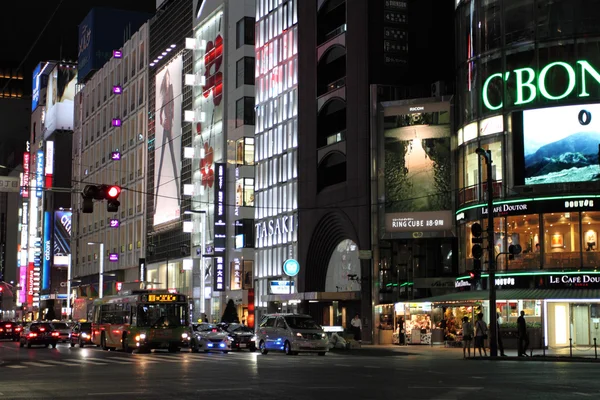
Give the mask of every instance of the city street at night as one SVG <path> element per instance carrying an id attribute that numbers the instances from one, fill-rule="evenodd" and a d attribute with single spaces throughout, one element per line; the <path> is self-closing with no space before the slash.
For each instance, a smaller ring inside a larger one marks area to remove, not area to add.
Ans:
<path id="1" fill-rule="evenodd" d="M 508 398 L 557 399 L 598 398 L 600 394 L 600 383 L 596 378 L 596 365 L 587 363 L 522 362 L 514 361 L 464 361 L 458 352 L 413 352 L 410 348 L 404 352 L 367 351 L 361 350 L 344 353 L 330 353 L 323 357 L 312 355 L 287 356 L 271 352 L 267 355 L 245 352 L 235 352 L 228 354 L 193 354 L 184 349 L 181 353 L 154 352 L 150 354 L 129 354 L 103 351 L 95 347 L 80 349 L 61 344 L 55 349 L 37 348 L 19 348 L 17 343 L 1 342 L 0 347 L 1 397 L 8 399 L 31 399 L 112 398 L 179 399 L 212 396 L 234 399 L 288 399 L 345 398 L 377 399 L 390 398 L 415 399 L 504 399 Z"/>

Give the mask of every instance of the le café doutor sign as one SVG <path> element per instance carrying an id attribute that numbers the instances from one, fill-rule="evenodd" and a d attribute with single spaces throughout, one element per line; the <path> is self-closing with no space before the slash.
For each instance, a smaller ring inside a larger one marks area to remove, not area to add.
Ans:
<path id="1" fill-rule="evenodd" d="M 501 80 L 505 82 L 511 82 L 515 92 L 510 94 L 515 100 L 513 105 L 524 105 L 533 102 L 539 96 L 548 100 L 560 100 L 569 96 L 577 89 L 576 97 L 583 98 L 591 96 L 588 90 L 590 85 L 600 85 L 600 74 L 587 60 L 578 60 L 573 65 L 563 61 L 558 61 L 547 64 L 538 73 L 533 69 L 528 67 L 516 69 L 512 71 L 494 73 L 485 80 L 482 89 L 482 100 L 485 107 L 490 110 L 497 110 L 503 107 L 502 100 L 493 104 L 489 95 L 490 85 L 494 80 Z M 557 92 L 551 92 L 549 86 L 555 72 L 566 73 L 566 85 Z"/>

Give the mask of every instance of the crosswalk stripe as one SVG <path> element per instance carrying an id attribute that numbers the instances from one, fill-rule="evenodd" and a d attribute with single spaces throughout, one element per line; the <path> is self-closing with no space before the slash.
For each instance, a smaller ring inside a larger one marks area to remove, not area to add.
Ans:
<path id="1" fill-rule="evenodd" d="M 53 365 L 44 364 L 40 362 L 26 361 L 28 362 L 23 362 L 20 364 L 27 366 L 44 367 L 50 367 Z"/>
<path id="2" fill-rule="evenodd" d="M 71 362 L 75 362 L 83 364 L 102 365 L 107 365 L 106 363 L 102 362 L 88 361 L 85 359 L 66 359 L 66 361 Z"/>
<path id="3" fill-rule="evenodd" d="M 26 368 L 25 366 L 21 365 L 8 365 L 7 368 L 20 369 Z"/>
<path id="4" fill-rule="evenodd" d="M 117 358 L 111 357 L 113 358 L 95 358 L 87 357 L 86 360 L 92 360 L 102 362 L 114 363 L 119 364 L 132 364 L 132 362 L 130 361 L 121 360 Z"/>
<path id="5" fill-rule="evenodd" d="M 74 366 L 81 365 L 78 363 L 74 363 L 63 360 L 57 361 L 59 360 L 45 360 L 42 362 L 47 363 L 63 366 Z"/>

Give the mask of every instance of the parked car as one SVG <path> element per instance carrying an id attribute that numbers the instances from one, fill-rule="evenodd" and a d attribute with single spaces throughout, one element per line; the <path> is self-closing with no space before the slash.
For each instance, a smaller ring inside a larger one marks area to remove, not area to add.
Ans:
<path id="1" fill-rule="evenodd" d="M 0 339 L 9 339 L 16 342 L 19 338 L 21 329 L 21 326 L 17 323 L 9 321 L 0 322 Z"/>
<path id="2" fill-rule="evenodd" d="M 34 345 L 43 345 L 46 347 L 52 346 L 52 348 L 56 348 L 57 343 L 59 340 L 60 333 L 53 328 L 52 324 L 48 323 L 42 323 L 34 322 L 36 323 L 31 323 L 24 327 L 21 333 L 20 340 L 20 347 L 24 347 L 25 345 L 30 348 Z"/>
<path id="3" fill-rule="evenodd" d="M 314 352 L 323 357 L 329 351 L 328 338 L 321 326 L 318 325 L 310 315 L 298 314 L 267 314 L 261 322 L 259 327 L 256 332 L 256 339 L 259 348 L 262 354 L 267 354 L 270 350 L 283 351 L 288 355 L 295 355 L 301 352 Z"/>
<path id="4" fill-rule="evenodd" d="M 191 330 L 190 347 L 193 353 L 202 350 L 205 352 L 214 351 L 222 352 L 226 354 L 231 350 L 231 339 L 227 333 L 219 327 L 212 324 L 203 323 L 199 324 L 191 324 Z"/>
<path id="5" fill-rule="evenodd" d="M 233 323 L 231 324 L 223 324 L 223 328 L 229 335 L 232 339 L 231 348 L 236 350 L 247 349 L 253 352 L 257 350 L 254 332 L 252 329 L 244 325 L 237 323 Z"/>
<path id="6" fill-rule="evenodd" d="M 86 322 L 84 323 L 77 323 L 72 329 L 70 341 L 70 346 L 73 347 L 78 344 L 81 349 L 86 345 L 90 345 L 93 344 L 91 340 L 91 323 Z"/>
<path id="7" fill-rule="evenodd" d="M 64 343 L 68 342 L 70 338 L 71 334 L 71 329 L 67 323 L 63 322 L 53 322 L 51 323 L 55 331 L 59 332 L 59 339 Z"/>

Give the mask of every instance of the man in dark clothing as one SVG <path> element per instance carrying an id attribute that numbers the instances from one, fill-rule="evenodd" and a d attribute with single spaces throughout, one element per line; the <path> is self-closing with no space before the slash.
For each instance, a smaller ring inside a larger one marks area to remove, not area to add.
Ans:
<path id="1" fill-rule="evenodd" d="M 499 322 L 500 315 L 498 313 L 497 315 L 497 319 L 496 323 L 497 327 L 496 332 L 498 345 L 498 349 L 500 352 L 501 356 L 506 356 L 506 354 L 504 352 L 504 350 L 502 338 L 500 331 L 500 327 Z"/>
<path id="2" fill-rule="evenodd" d="M 526 352 L 529 344 L 529 340 L 528 338 L 526 322 L 524 316 L 525 315 L 524 311 L 521 311 L 520 316 L 517 320 L 518 334 L 518 356 L 520 357 L 527 356 Z"/>

